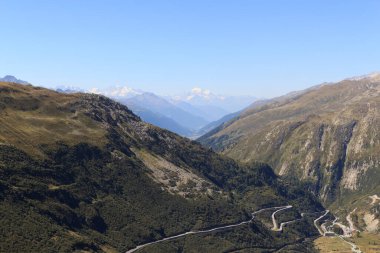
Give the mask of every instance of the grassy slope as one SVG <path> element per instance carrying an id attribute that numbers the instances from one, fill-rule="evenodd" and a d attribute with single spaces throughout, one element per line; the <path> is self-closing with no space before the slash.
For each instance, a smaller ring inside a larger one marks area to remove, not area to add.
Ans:
<path id="1" fill-rule="evenodd" d="M 380 151 L 379 133 L 380 129 L 379 113 L 380 103 L 380 83 L 378 79 L 355 81 L 348 80 L 332 85 L 326 85 L 286 99 L 276 100 L 261 107 L 248 110 L 242 113 L 240 117 L 217 132 L 199 139 L 205 144 L 220 152 L 240 161 L 247 162 L 257 160 L 268 163 L 281 175 L 296 177 L 312 183 L 312 190 L 317 193 L 327 204 L 338 200 L 340 204 L 346 197 L 359 192 L 363 194 L 374 190 L 380 177 L 379 171 L 380 161 L 377 155 Z"/>
<path id="2" fill-rule="evenodd" d="M 321 237 L 314 242 L 315 247 L 320 250 L 321 253 L 325 253 L 334 252 L 338 253 L 351 252 L 351 246 L 348 244 L 342 241 L 342 239 L 335 237 Z M 359 247 L 362 252 L 367 253 L 375 253 L 380 251 L 380 236 L 378 235 L 366 233 L 361 233 L 359 237 L 355 237 L 350 239 L 348 239 Z"/>
<path id="3" fill-rule="evenodd" d="M 2 217 L 0 227 L 0 251 L 69 252 L 78 250 L 118 252 L 134 247 L 138 244 L 193 229 L 205 228 L 247 219 L 251 210 L 266 206 L 293 203 L 298 210 L 313 210 L 322 208 L 309 196 L 303 197 L 304 191 L 287 187 L 278 182 L 268 166 L 261 164 L 252 164 L 250 168 L 240 166 L 231 160 L 222 157 L 196 143 L 142 122 L 125 107 L 103 97 L 79 94 L 64 95 L 44 89 L 0 82 L 0 176 L 0 213 Z M 192 248 L 212 251 L 250 247 L 281 247 L 284 243 L 315 234 L 311 224 L 304 224 L 283 234 L 271 234 L 258 223 L 251 227 L 209 235 L 202 241 L 190 238 L 185 245 L 180 242 L 169 243 L 160 252 L 173 252 L 184 246 L 190 252 Z M 162 157 L 176 165 L 185 167 L 191 172 L 210 182 L 224 194 L 186 198 L 168 193 L 148 176 L 148 170 L 144 164 L 132 151 L 137 149 Z"/>
<path id="4" fill-rule="evenodd" d="M 33 88 L 29 86 L 18 85 L 9 83 L 0 83 L 0 144 L 2 142 L 14 145 L 28 153 L 35 155 L 44 155 L 40 151 L 40 145 L 50 145 L 54 144 L 59 140 L 71 145 L 77 144 L 81 142 L 86 142 L 100 147 L 104 145 L 106 141 L 106 131 L 98 126 L 95 122 L 87 117 L 81 112 L 70 109 L 70 104 L 75 99 L 79 98 L 80 94 L 72 94 L 68 95 L 41 88 Z"/>

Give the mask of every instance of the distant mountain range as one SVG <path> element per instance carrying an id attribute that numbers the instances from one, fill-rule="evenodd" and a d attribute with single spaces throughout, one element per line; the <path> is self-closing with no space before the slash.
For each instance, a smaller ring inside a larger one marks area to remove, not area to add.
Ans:
<path id="1" fill-rule="evenodd" d="M 176 104 L 178 103 L 185 102 L 192 105 L 200 108 L 205 107 L 212 108 L 212 107 L 221 109 L 225 112 L 230 113 L 238 111 L 244 108 L 253 102 L 253 101 L 258 100 L 256 97 L 250 96 L 227 96 L 217 95 L 213 93 L 209 90 L 200 88 L 193 88 L 191 91 L 182 95 L 169 97 L 167 98 Z M 216 120 L 217 118 L 213 119 Z"/>
<path id="2" fill-rule="evenodd" d="M 22 80 L 18 79 L 15 77 L 11 75 L 7 75 L 2 78 L 0 78 L 0 82 L 5 82 L 16 83 L 25 85 L 29 84 L 31 84 L 27 82 Z"/>
<path id="3" fill-rule="evenodd" d="M 225 115 L 229 113 L 230 112 L 214 105 L 195 105 L 185 101 L 181 101 L 170 99 L 167 100 L 171 102 L 171 103 L 185 111 L 192 114 L 203 118 L 207 121 L 213 121 L 219 119 Z"/>
<path id="4" fill-rule="evenodd" d="M 127 106 L 129 107 L 128 108 L 141 118 L 144 121 L 149 123 L 174 132 L 182 136 L 192 136 L 193 132 L 190 130 L 182 126 L 174 120 L 159 113 L 156 113 L 139 106 L 140 105 L 131 104 Z"/>
<path id="5" fill-rule="evenodd" d="M 215 121 L 211 122 L 197 131 L 196 136 L 193 137 L 197 138 L 200 137 L 217 129 L 224 124 L 234 119 L 239 116 L 242 111 L 238 111 L 233 113 L 228 114 L 221 118 Z"/>
<path id="6" fill-rule="evenodd" d="M 199 88 L 194 88 L 188 93 L 178 96 L 168 96 L 162 97 L 152 93 L 134 89 L 127 87 L 113 87 L 104 90 L 96 89 L 89 90 L 90 93 L 101 94 L 112 98 L 127 106 L 135 113 L 147 122 L 169 130 L 186 137 L 194 138 L 204 134 L 206 129 L 210 131 L 212 127 L 222 123 L 231 117 L 224 117 L 243 109 L 257 100 L 254 96 L 224 96 L 216 95 L 209 91 Z"/>
<path id="7" fill-rule="evenodd" d="M 57 86 L 55 90 L 58 92 L 63 93 L 76 93 L 80 92 L 84 93 L 85 91 L 85 90 L 78 87 L 72 86 L 67 86 L 61 85 L 63 86 Z"/>
<path id="8" fill-rule="evenodd" d="M 143 93 L 143 94 L 135 96 L 131 98 L 121 99 L 115 99 L 128 106 L 131 110 L 136 112 L 139 116 L 141 115 L 145 115 L 145 119 L 141 116 L 146 121 L 153 124 L 153 119 L 160 118 L 167 119 L 171 119 L 176 124 L 166 127 L 170 130 L 174 131 L 176 126 L 180 126 L 184 129 L 190 133 L 195 130 L 199 129 L 208 123 L 206 119 L 192 114 L 180 108 L 160 97 L 152 93 Z M 154 118 L 146 117 L 149 112 L 154 114 Z M 162 122 L 156 122 L 158 126 L 163 127 Z M 168 122 L 167 120 L 164 122 Z M 180 134 L 180 132 L 176 132 Z"/>
<path id="9" fill-rule="evenodd" d="M 124 86 L 116 86 L 105 89 L 94 88 L 87 91 L 81 88 L 70 86 L 61 86 L 55 88 L 56 91 L 62 93 L 81 93 L 85 92 L 104 95 L 113 99 L 127 106 L 145 121 L 152 124 L 171 131 L 183 136 L 191 138 L 199 137 L 218 125 L 232 118 L 226 115 L 235 115 L 237 111 L 241 110 L 253 103 L 257 98 L 250 96 L 223 96 L 217 95 L 208 90 L 199 88 L 193 88 L 190 92 L 177 96 L 159 96 L 153 93 L 131 88 Z M 0 79 L 0 81 L 22 84 L 30 84 L 26 81 L 20 80 L 10 74 Z"/>

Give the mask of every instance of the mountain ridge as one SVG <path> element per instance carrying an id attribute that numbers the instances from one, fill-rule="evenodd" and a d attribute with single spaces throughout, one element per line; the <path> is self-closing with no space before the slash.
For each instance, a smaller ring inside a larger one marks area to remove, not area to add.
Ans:
<path id="1" fill-rule="evenodd" d="M 369 204 L 369 196 L 378 192 L 378 186 L 380 162 L 378 156 L 380 144 L 379 135 L 380 82 L 377 75 L 359 78 L 347 79 L 335 84 L 330 83 L 318 86 L 277 99 L 256 108 L 249 108 L 242 113 L 234 120 L 199 139 L 204 144 L 239 161 L 246 162 L 256 160 L 268 163 L 274 168 L 277 174 L 286 177 L 297 178 L 309 183 L 309 190 L 317 195 L 327 206 L 331 205 L 336 210 L 341 210 L 343 218 L 347 213 L 344 208 L 355 209 L 356 205 L 351 203 L 363 199 L 367 199 L 365 206 Z M 361 212 L 356 225 L 366 230 L 367 226 L 363 216 L 375 214 L 374 220 L 379 220 L 375 209 L 365 210 L 360 208 Z"/>
<path id="2" fill-rule="evenodd" d="M 246 220 L 250 217 L 248 211 L 276 205 L 293 204 L 296 213 L 321 211 L 323 207 L 310 195 L 297 188 L 290 187 L 278 180 L 269 166 L 258 163 L 243 166 L 230 159 L 221 156 L 195 142 L 144 122 L 123 105 L 103 96 L 91 94 L 65 94 L 41 88 L 10 83 L 0 83 L 0 143 L 0 212 L 1 216 L 0 251 L 59 251 L 124 252 L 141 244 L 194 229 L 198 230 Z M 310 247 L 307 242 L 297 246 L 299 240 L 316 237 L 317 233 L 311 221 L 305 220 L 281 233 L 271 231 L 260 219 L 246 227 L 190 238 L 187 245 L 178 240 L 160 245 L 155 250 L 159 252 L 176 252 L 180 250 L 216 252 L 256 247 L 271 248 L 280 248 L 291 243 L 298 247 Z"/>

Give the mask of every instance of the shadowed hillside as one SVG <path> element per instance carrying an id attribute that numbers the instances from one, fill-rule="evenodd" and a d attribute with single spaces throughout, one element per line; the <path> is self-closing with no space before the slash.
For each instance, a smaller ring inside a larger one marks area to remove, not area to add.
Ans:
<path id="1" fill-rule="evenodd" d="M 0 83 L 0 210 L 1 220 L 0 239 L 0 251 L 11 252 L 68 252 L 77 251 L 104 252 L 122 252 L 143 243 L 192 230 L 198 230 L 247 220 L 254 209 L 279 205 L 292 204 L 297 212 L 323 210 L 319 204 L 299 187 L 291 187 L 279 181 L 268 165 L 257 163 L 242 166 L 232 160 L 221 156 L 195 142 L 143 122 L 126 107 L 103 96 L 84 94 L 63 94 L 41 88 L 10 83 Z M 312 222 L 305 221 L 290 227 L 283 233 L 273 232 L 258 220 L 248 226 L 191 238 L 186 242 L 179 240 L 160 245 L 158 252 L 199 251 L 216 252 L 257 247 L 274 249 L 289 245 L 296 247 L 308 247 L 304 240 L 317 234 Z"/>

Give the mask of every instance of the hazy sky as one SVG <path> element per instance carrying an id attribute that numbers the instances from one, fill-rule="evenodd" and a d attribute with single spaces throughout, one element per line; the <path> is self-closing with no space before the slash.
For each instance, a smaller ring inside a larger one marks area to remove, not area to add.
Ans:
<path id="1" fill-rule="evenodd" d="M 174 94 L 189 90 L 196 85 L 219 94 L 248 94 L 260 97 L 273 97 L 290 91 L 302 89 L 326 81 L 335 81 L 348 77 L 380 70 L 380 0 L 325 0 L 282 0 L 271 1 L 209 0 L 135 0 L 114 0 L 0 0 L 0 76 L 11 74 L 35 84 L 46 86 L 69 85 L 85 88 L 125 85 L 162 94 Z"/>

